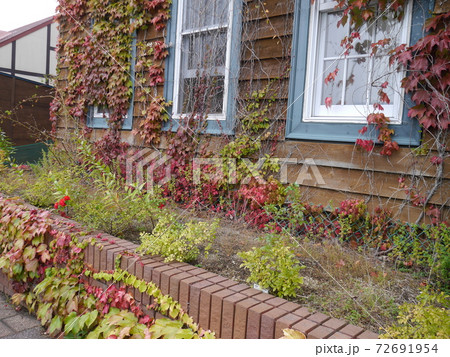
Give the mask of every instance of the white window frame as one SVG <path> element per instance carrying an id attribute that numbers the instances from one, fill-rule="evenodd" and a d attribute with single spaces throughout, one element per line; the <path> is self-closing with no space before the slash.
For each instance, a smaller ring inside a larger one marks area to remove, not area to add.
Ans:
<path id="1" fill-rule="evenodd" d="M 230 72 L 231 54 L 231 44 L 233 17 L 233 13 L 234 1 L 229 1 L 228 16 L 228 22 L 227 26 L 209 26 L 189 31 L 183 31 L 182 28 L 184 17 L 184 6 L 185 0 L 178 0 L 177 19 L 176 40 L 175 55 L 174 87 L 173 100 L 173 107 L 172 119 L 179 119 L 183 116 L 188 116 L 190 113 L 180 113 L 179 102 L 179 91 L 183 89 L 180 87 L 181 73 L 182 42 L 183 36 L 210 30 L 214 30 L 227 27 L 227 42 L 225 68 L 224 78 L 223 109 L 222 113 L 208 114 L 207 120 L 226 120 L 228 109 L 228 96 Z"/>
<path id="2" fill-rule="evenodd" d="M 325 36 L 323 33 L 318 35 L 319 29 L 320 13 L 334 12 L 340 10 L 335 10 L 336 1 L 323 2 L 327 0 L 316 0 L 311 6 L 309 30 L 306 79 L 305 94 L 305 103 L 303 111 L 303 122 L 310 122 L 333 123 L 358 123 L 367 124 L 366 118 L 368 114 L 375 112 L 372 104 L 358 105 L 338 105 L 334 104 L 329 108 L 325 107 L 325 103 L 320 103 L 321 99 L 321 95 L 316 95 L 322 92 L 325 77 L 335 68 L 331 65 L 315 78 L 316 68 L 317 65 L 321 65 L 325 61 L 319 58 L 319 52 L 323 53 L 325 45 L 324 40 L 320 41 L 319 35 Z M 396 125 L 402 124 L 403 102 L 403 97 L 404 89 L 394 91 L 394 96 L 390 98 L 391 104 L 382 103 L 384 110 L 382 111 L 386 116 L 390 118 L 390 123 Z M 401 43 L 409 43 L 412 12 L 412 2 L 408 2 L 405 9 L 405 15 L 402 22 L 401 39 Z M 399 85 L 400 79 L 404 77 L 404 73 L 398 71 L 395 75 L 395 80 Z M 343 50 L 340 59 L 344 59 Z M 367 78 L 367 86 L 370 82 L 370 78 Z M 344 71 L 343 78 L 347 75 Z"/>
<path id="3" fill-rule="evenodd" d="M 109 109 L 107 113 L 101 112 L 99 112 L 99 106 L 94 106 L 93 111 L 93 118 L 103 118 L 108 120 L 110 116 L 109 111 Z M 105 105 L 104 108 L 107 108 Z"/>

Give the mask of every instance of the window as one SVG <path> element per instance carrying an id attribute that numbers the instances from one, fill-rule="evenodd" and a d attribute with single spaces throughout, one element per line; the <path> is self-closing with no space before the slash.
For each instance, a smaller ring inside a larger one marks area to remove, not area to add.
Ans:
<path id="1" fill-rule="evenodd" d="M 88 109 L 87 122 L 87 126 L 91 128 L 98 129 L 107 129 L 108 127 L 109 111 L 107 106 L 90 106 Z M 134 101 L 135 66 L 136 52 L 136 37 L 134 35 L 132 45 L 132 51 L 130 71 L 130 75 L 132 82 L 133 89 L 133 93 L 130 101 L 130 105 L 127 114 L 124 119 L 122 126 L 122 130 L 131 130 L 132 128 Z"/>
<path id="2" fill-rule="evenodd" d="M 181 116 L 196 112 L 207 115 L 208 123 L 207 131 L 211 133 L 232 132 L 232 115 L 234 108 L 234 95 L 238 78 L 238 70 L 239 66 L 237 46 L 240 27 L 237 14 L 240 10 L 240 1 L 218 0 L 175 0 L 172 4 L 172 16 L 168 30 L 168 35 L 166 41 L 171 45 L 166 65 L 166 74 L 165 97 L 172 102 L 172 124 L 176 129 L 177 123 Z"/>
<path id="3" fill-rule="evenodd" d="M 287 137 L 292 138 L 331 141 L 354 142 L 359 136 L 358 131 L 366 122 L 367 115 L 374 111 L 373 104 L 379 102 L 378 92 L 384 82 L 389 82 L 388 88 L 383 89 L 390 98 L 390 104 L 382 103 L 384 115 L 390 118 L 392 126 L 396 132 L 394 139 L 400 144 L 409 145 L 417 145 L 420 139 L 418 124 L 406 117 L 408 103 L 404 104 L 403 92 L 399 85 L 402 75 L 389 68 L 389 51 L 402 43 L 415 42 L 420 35 L 427 9 L 423 5 L 433 1 L 425 0 L 414 0 L 414 10 L 412 2 L 408 2 L 402 22 L 385 16 L 377 16 L 376 22 L 363 25 L 359 39 L 355 39 L 352 49 L 345 55 L 340 43 L 344 37 L 350 35 L 349 25 L 337 27 L 337 23 L 341 18 L 341 12 L 335 9 L 336 1 L 330 0 L 316 0 L 312 6 L 310 0 L 298 0 L 296 4 L 293 55 L 287 129 Z M 391 38 L 391 44 L 379 50 L 372 56 L 370 44 L 385 38 Z M 336 73 L 335 79 L 331 81 L 325 80 L 329 73 Z M 325 101 L 331 99 L 331 106 L 327 106 Z"/>

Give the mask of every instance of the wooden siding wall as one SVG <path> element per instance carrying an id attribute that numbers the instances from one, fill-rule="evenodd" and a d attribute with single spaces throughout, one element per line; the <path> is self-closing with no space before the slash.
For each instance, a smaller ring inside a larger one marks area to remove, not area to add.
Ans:
<path id="1" fill-rule="evenodd" d="M 36 138 L 37 130 L 51 131 L 51 123 L 49 119 L 49 110 L 53 89 L 47 86 L 4 74 L 0 74 L 0 111 L 13 110 L 13 120 L 5 120 L 0 123 L 0 127 L 12 141 L 14 146 L 26 145 L 36 143 Z"/>
<path id="2" fill-rule="evenodd" d="M 404 147 L 390 157 L 384 157 L 375 153 L 369 154 L 356 148 L 354 144 L 348 143 L 343 144 L 333 143 L 284 140 L 284 126 L 286 118 L 289 80 L 290 54 L 292 35 L 294 0 L 246 0 L 243 10 L 241 60 L 238 102 L 236 116 L 240 117 L 246 95 L 257 89 L 262 89 L 268 82 L 272 81 L 270 94 L 275 94 L 276 100 L 270 111 L 273 122 L 272 131 L 278 131 L 280 140 L 275 157 L 297 159 L 298 165 L 288 165 L 288 180 L 295 183 L 306 159 L 312 159 L 326 184 L 319 184 L 312 170 L 308 171 L 312 179 L 302 181 L 301 186 L 305 201 L 315 204 L 331 205 L 335 207 L 344 199 L 357 198 L 366 200 L 371 211 L 380 205 L 390 209 L 401 219 L 407 221 L 415 221 L 420 213 L 420 208 L 405 204 L 405 192 L 399 188 L 398 178 L 403 175 L 407 179 L 421 177 L 418 181 L 419 191 L 423 194 L 433 185 L 436 168 L 426 157 L 415 156 L 409 148 Z M 450 161 L 447 157 L 444 167 L 444 178 L 440 188 L 429 202 L 443 207 L 444 217 L 448 219 L 450 209 L 449 194 L 449 185 L 450 175 L 447 169 Z M 138 33 L 138 39 L 147 41 L 164 40 L 165 34 L 152 29 Z M 136 128 L 146 103 L 135 102 L 133 128 Z M 133 145 L 139 146 L 143 143 L 129 131 L 123 131 L 122 139 Z M 209 142 L 215 150 L 223 144 L 224 138 L 212 137 Z M 94 130 L 92 136 L 93 141 L 102 136 L 105 130 Z M 163 86 L 159 85 L 151 95 L 163 95 Z M 423 141 L 432 143 L 431 135 L 426 134 Z M 59 78 L 64 81 L 64 64 Z M 59 30 L 62 36 L 67 35 L 63 27 Z M 161 148 L 165 148 L 163 139 Z M 137 93 L 142 89 L 136 88 Z"/>

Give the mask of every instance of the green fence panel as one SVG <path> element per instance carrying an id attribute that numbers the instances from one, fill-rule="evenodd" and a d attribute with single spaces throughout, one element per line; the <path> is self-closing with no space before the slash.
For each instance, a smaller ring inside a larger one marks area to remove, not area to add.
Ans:
<path id="1" fill-rule="evenodd" d="M 15 151 L 12 156 L 17 164 L 36 163 L 42 158 L 43 152 L 47 152 L 48 148 L 46 143 L 37 143 L 33 144 L 18 146 L 14 147 Z"/>

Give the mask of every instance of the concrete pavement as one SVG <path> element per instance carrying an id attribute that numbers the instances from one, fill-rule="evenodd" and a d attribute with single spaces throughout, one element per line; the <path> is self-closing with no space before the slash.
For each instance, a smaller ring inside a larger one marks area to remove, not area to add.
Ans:
<path id="1" fill-rule="evenodd" d="M 40 323 L 34 315 L 30 315 L 24 307 L 20 311 L 16 311 L 14 306 L 9 301 L 9 297 L 0 292 L 0 339 L 35 339 L 50 338 L 46 335 L 44 335 L 44 329 L 42 328 Z"/>

